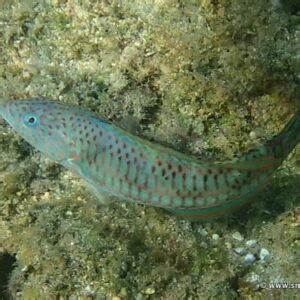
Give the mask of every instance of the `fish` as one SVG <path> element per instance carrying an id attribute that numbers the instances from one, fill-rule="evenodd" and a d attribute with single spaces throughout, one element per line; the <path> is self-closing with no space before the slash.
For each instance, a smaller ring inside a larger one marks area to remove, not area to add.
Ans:
<path id="1" fill-rule="evenodd" d="M 51 159 L 65 167 L 84 180 L 102 203 L 113 197 L 122 200 L 130 201 L 161 208 L 180 218 L 185 218 L 193 221 L 210 219 L 224 215 L 254 200 L 259 192 L 264 188 L 271 175 L 282 163 L 299 142 L 300 138 L 300 112 L 297 111 L 280 133 L 260 145 L 233 159 L 221 161 L 206 161 L 147 140 L 128 132 L 114 124 L 86 109 L 41 97 L 8 101 L 0 103 L 0 116 L 6 120 L 12 128 L 30 144 Z"/>

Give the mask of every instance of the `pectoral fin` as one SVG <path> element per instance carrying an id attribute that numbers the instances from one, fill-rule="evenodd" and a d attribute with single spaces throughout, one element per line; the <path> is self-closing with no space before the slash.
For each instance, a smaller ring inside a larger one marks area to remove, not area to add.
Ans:
<path id="1" fill-rule="evenodd" d="M 94 183 L 86 181 L 86 184 L 89 189 L 90 190 L 91 190 L 96 197 L 100 204 L 104 205 L 108 205 L 112 197 L 111 195 L 102 189 L 95 186 Z"/>
<path id="2" fill-rule="evenodd" d="M 107 205 L 111 197 L 109 193 L 102 188 L 100 187 L 84 172 L 76 160 L 72 159 L 67 159 L 65 160 L 60 162 L 63 166 L 70 170 L 71 172 L 80 177 L 84 180 L 87 186 L 93 193 L 96 197 L 99 202 L 104 205 Z"/>

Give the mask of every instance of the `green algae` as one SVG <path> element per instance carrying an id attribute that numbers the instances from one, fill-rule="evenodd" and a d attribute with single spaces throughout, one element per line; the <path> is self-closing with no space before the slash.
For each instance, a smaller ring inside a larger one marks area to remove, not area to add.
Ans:
<path id="1" fill-rule="evenodd" d="M 85 1 L 13 1 L 2 6 L 0 14 L 1 57 L 0 72 L 0 98 L 11 99 L 39 95 L 88 107 L 114 121 L 134 116 L 141 125 L 142 134 L 153 140 L 161 141 L 183 151 L 207 157 L 227 157 L 239 152 L 278 131 L 299 104 L 299 22 L 291 1 L 276 2 L 268 1 L 183 1 L 168 0 L 164 1 Z M 293 282 L 299 277 L 296 263 L 299 258 L 299 150 L 295 151 L 254 205 L 226 219 L 202 225 L 177 220 L 160 210 L 116 202 L 107 207 L 99 207 L 77 179 L 62 168 L 42 157 L 1 123 L 0 146 L 0 252 L 15 255 L 17 262 L 8 284 L 8 291 L 15 299 L 25 299 L 81 297 L 88 299 L 192 299 L 252 297 L 295 297 L 296 290 L 279 290 L 259 289 L 253 277 L 265 282 L 277 280 Z M 268 262 L 246 266 L 232 249 L 243 244 L 231 237 L 234 231 L 240 231 L 246 239 L 255 239 L 273 254 Z M 216 233 L 220 236 L 219 241 L 211 238 Z"/>

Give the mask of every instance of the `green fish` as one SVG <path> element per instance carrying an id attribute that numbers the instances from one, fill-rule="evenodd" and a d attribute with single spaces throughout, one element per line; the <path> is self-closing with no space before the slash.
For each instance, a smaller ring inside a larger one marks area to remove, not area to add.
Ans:
<path id="1" fill-rule="evenodd" d="M 114 195 L 121 200 L 128 200 L 152 206 L 161 207 L 177 216 L 194 220 L 211 218 L 222 215 L 239 207 L 255 198 L 256 194 L 264 187 L 274 170 L 278 168 L 287 156 L 300 141 L 300 112 L 296 113 L 281 132 L 265 143 L 230 161 L 203 161 L 133 135 L 91 112 L 80 108 L 40 98 L 10 101 L 0 105 L 0 115 L 29 143 L 50 158 L 69 169 L 86 181 L 101 201 Z"/>

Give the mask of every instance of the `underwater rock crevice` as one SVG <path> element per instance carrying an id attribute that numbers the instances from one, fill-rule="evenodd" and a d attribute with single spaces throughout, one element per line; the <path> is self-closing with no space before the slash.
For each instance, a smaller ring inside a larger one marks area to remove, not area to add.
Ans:
<path id="1" fill-rule="evenodd" d="M 5 300 L 10 298 L 8 291 L 8 284 L 10 276 L 15 266 L 16 260 L 14 256 L 8 253 L 0 253 L 0 299 Z"/>

